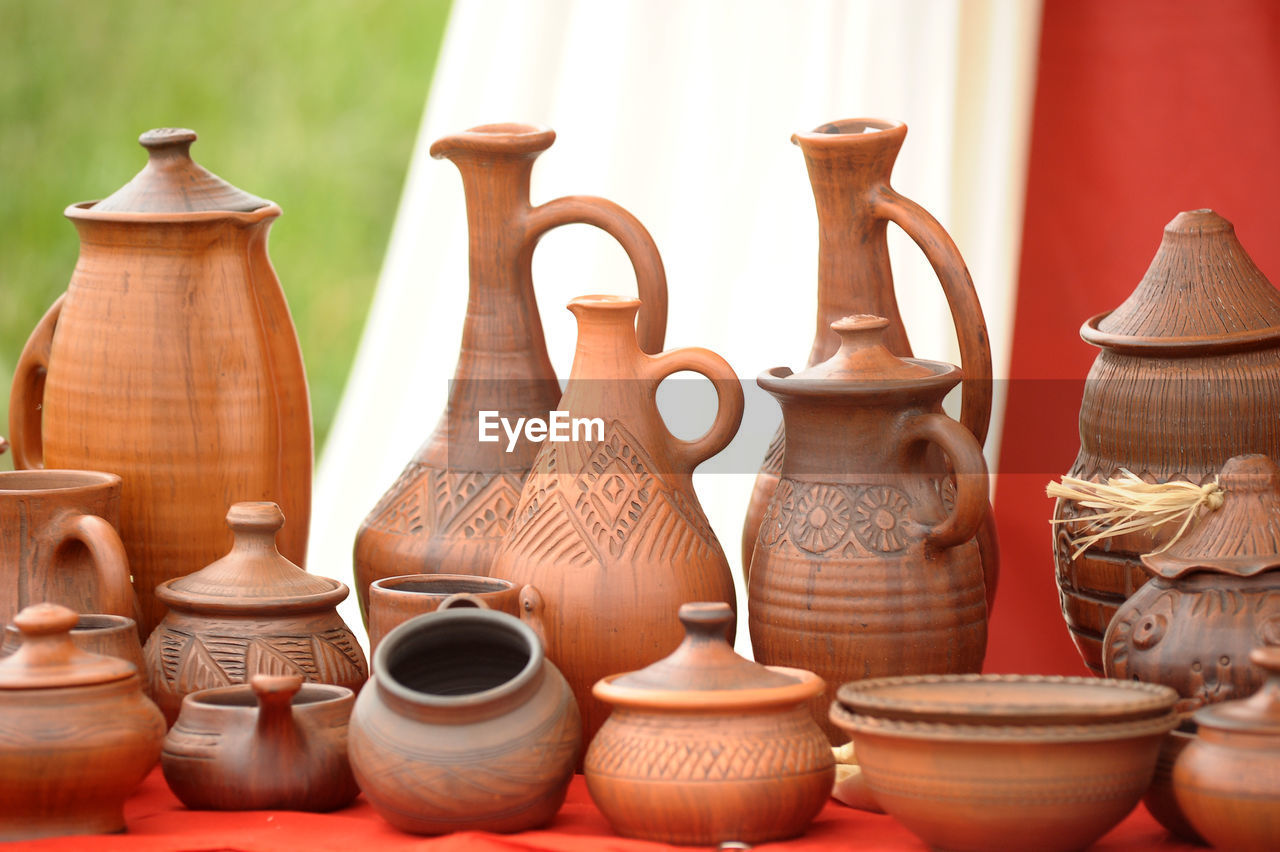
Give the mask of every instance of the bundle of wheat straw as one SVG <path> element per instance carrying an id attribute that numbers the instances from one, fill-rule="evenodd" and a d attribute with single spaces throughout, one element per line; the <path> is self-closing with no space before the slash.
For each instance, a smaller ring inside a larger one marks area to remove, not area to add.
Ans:
<path id="1" fill-rule="evenodd" d="M 1130 471 L 1122 468 L 1120 476 L 1109 478 L 1104 484 L 1063 475 L 1061 482 L 1051 481 L 1046 488 L 1047 496 L 1075 501 L 1079 506 L 1100 510 L 1098 514 L 1090 516 L 1080 533 L 1068 539 L 1075 549 L 1071 558 L 1076 558 L 1086 549 L 1102 539 L 1145 530 L 1154 530 L 1170 522 L 1181 520 L 1177 533 L 1154 553 L 1159 553 L 1176 543 L 1186 531 L 1202 506 L 1211 511 L 1221 507 L 1224 494 L 1217 479 L 1200 486 L 1181 481 L 1147 483 Z M 1055 524 L 1086 519 L 1052 519 Z"/>

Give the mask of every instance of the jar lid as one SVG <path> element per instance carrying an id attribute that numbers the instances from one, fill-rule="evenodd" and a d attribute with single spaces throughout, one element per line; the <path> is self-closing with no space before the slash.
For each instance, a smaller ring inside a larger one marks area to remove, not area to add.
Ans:
<path id="1" fill-rule="evenodd" d="M 348 595 L 347 587 L 336 580 L 306 572 L 279 553 L 275 539 L 285 520 L 282 510 L 275 502 L 242 502 L 231 505 L 225 518 L 234 536 L 232 548 L 226 556 L 191 574 L 160 584 L 155 591 L 162 603 L 184 609 L 215 611 L 247 610 L 286 611 L 334 606 Z"/>
<path id="2" fill-rule="evenodd" d="M 88 208 L 94 212 L 153 213 L 182 213 L 212 211 L 251 212 L 272 203 L 245 192 L 205 169 L 191 159 L 189 148 L 198 137 L 194 131 L 183 128 L 160 128 L 147 131 L 139 137 L 139 143 L 148 150 L 149 158 L 143 169 L 129 182 L 106 198 Z"/>
<path id="3" fill-rule="evenodd" d="M 1249 655 L 1250 662 L 1267 673 L 1267 679 L 1261 688 L 1249 698 L 1216 704 L 1207 705 L 1196 711 L 1193 718 L 1200 727 L 1239 733 L 1266 735 L 1280 735 L 1280 646 L 1265 646 L 1253 649 Z"/>
<path id="4" fill-rule="evenodd" d="M 732 608 L 725 602 L 696 602 L 683 604 L 677 614 L 685 630 L 685 638 L 673 653 L 641 670 L 607 677 L 596 683 L 592 692 L 598 698 L 612 704 L 655 709 L 706 709 L 763 707 L 781 704 L 796 704 L 822 692 L 825 683 L 814 674 L 803 670 L 765 666 L 745 659 L 734 652 L 726 635 L 736 619 Z"/>
<path id="5" fill-rule="evenodd" d="M 13 690 L 58 688 L 102 684 L 125 679 L 137 673 L 137 667 L 122 659 L 85 652 L 72 643 L 70 631 L 77 626 L 79 615 L 67 607 L 51 603 L 40 603 L 25 608 L 15 616 L 13 622 L 22 635 L 21 645 L 11 656 L 0 661 L 0 689 Z"/>

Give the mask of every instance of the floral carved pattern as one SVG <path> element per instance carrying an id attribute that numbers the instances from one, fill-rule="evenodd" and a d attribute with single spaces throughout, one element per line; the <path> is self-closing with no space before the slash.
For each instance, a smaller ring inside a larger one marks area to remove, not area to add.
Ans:
<path id="1" fill-rule="evenodd" d="M 783 477 L 764 514 L 757 540 L 759 546 L 774 549 L 790 546 L 806 554 L 822 554 L 838 548 L 842 558 L 857 558 L 901 551 L 915 539 L 907 533 L 906 521 L 911 517 L 911 503 L 904 492 L 890 485 L 850 486 L 799 482 Z"/>
<path id="2" fill-rule="evenodd" d="M 839 489 L 822 484 L 801 495 L 795 502 L 790 529 L 792 541 L 802 549 L 811 553 L 821 553 L 827 551 L 843 540 L 849 528 L 852 509 L 848 500 Z"/>
<path id="3" fill-rule="evenodd" d="M 906 547 L 907 541 L 902 525 L 910 509 L 910 504 L 906 496 L 898 489 L 887 486 L 874 486 L 864 490 L 855 503 L 853 529 L 860 542 L 872 550 L 884 553 L 894 552 Z"/>

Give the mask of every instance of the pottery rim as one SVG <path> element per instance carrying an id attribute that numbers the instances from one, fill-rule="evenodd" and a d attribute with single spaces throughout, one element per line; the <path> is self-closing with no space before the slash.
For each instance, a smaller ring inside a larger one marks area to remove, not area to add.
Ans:
<path id="1" fill-rule="evenodd" d="M 249 683 L 203 689 L 187 694 L 183 699 L 184 708 L 189 703 L 194 707 L 216 711 L 252 711 L 256 713 L 259 706 L 259 699 Z M 303 708 L 327 707 L 344 701 L 355 702 L 352 689 L 332 684 L 305 682 L 291 698 L 291 705 L 295 712 Z"/>
<path id="2" fill-rule="evenodd" d="M 826 684 L 819 676 L 807 670 L 780 666 L 763 666 L 771 671 L 795 679 L 795 684 L 758 688 L 684 691 L 617 686 L 614 681 L 630 673 L 621 673 L 602 678 L 591 689 L 596 698 L 616 706 L 648 710 L 685 712 L 733 710 L 748 711 L 771 709 L 799 704 L 824 691 Z"/>
<path id="3" fill-rule="evenodd" d="M 98 471 L 67 469 L 42 468 L 38 469 L 5 471 L 0 472 L 0 496 L 31 496 L 77 490 L 87 488 L 120 487 L 122 480 L 117 474 Z"/>

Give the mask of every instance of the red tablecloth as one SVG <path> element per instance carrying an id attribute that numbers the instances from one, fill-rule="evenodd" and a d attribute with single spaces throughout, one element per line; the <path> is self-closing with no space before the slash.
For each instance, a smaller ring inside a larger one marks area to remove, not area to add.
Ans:
<path id="1" fill-rule="evenodd" d="M 421 849 L 442 852 L 450 850 L 580 850 L 584 852 L 649 852 L 676 847 L 616 837 L 589 798 L 581 775 L 573 779 L 565 804 L 551 826 L 544 830 L 505 835 L 468 832 L 433 838 L 402 834 L 382 821 L 362 796 L 346 809 L 322 815 L 293 812 L 214 812 L 186 810 L 169 791 L 157 767 L 126 805 L 127 834 L 55 838 L 4 847 L 38 850 L 127 850 L 134 852 L 157 850 L 239 850 L 250 852 L 310 850 L 344 852 Z M 803 837 L 783 843 L 756 846 L 762 852 L 790 850 L 857 850 L 861 852 L 922 851 L 928 848 L 890 818 L 854 810 L 830 802 Z M 1204 850 L 1171 839 L 1142 806 L 1092 848 L 1092 852 L 1132 852 L 1139 850 Z"/>

